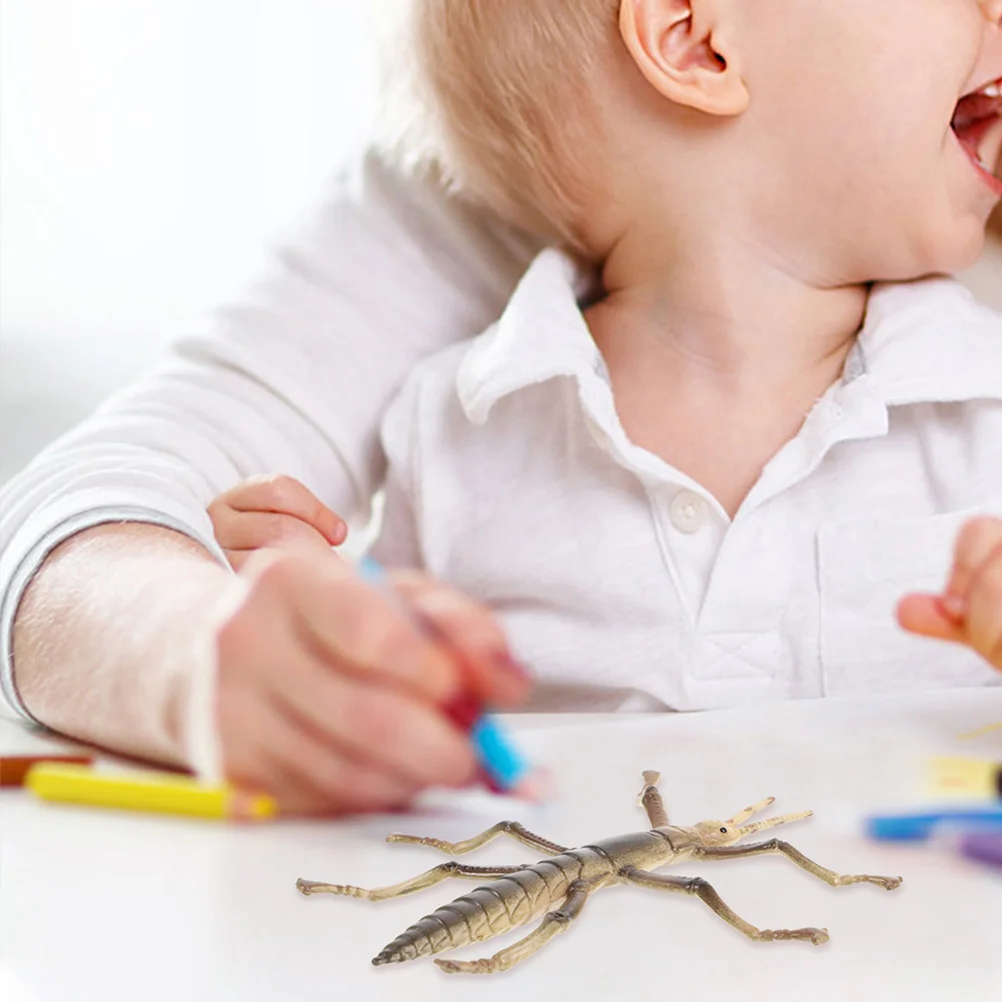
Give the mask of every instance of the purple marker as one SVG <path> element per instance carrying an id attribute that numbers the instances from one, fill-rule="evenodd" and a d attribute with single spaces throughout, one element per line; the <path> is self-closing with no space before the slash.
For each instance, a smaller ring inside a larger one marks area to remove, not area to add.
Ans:
<path id="1" fill-rule="evenodd" d="M 970 832 L 960 836 L 957 848 L 961 855 L 971 860 L 985 864 L 993 868 L 1002 870 L 1002 833 L 986 832 Z"/>

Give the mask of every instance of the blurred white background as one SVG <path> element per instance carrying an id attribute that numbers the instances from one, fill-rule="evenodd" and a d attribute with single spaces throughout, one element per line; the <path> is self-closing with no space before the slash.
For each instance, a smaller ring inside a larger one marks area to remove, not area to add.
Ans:
<path id="1" fill-rule="evenodd" d="M 151 361 L 165 341 L 187 331 L 204 312 L 231 296 L 253 275 L 272 238 L 316 202 L 332 172 L 363 143 L 376 106 L 376 52 L 368 16 L 382 0 L 85 0 L 2 0 L 0 21 L 0 483 L 21 467 L 38 449 L 86 414 L 99 400 Z M 970 280 L 980 295 L 1002 308 L 1002 248 L 994 248 Z"/>
<path id="2" fill-rule="evenodd" d="M 333 171 L 363 143 L 375 110 L 376 58 L 364 0 L 172 0 L 168 3 L 118 0 L 4 0 L 0 8 L 0 483 L 40 448 L 155 357 L 158 350 L 253 276 L 272 239 L 318 200 Z"/>

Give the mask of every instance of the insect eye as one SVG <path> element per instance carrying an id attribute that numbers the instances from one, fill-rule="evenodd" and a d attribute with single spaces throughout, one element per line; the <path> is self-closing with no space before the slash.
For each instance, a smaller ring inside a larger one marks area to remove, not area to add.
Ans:
<path id="1" fill-rule="evenodd" d="M 725 834 L 727 834 L 728 829 L 725 827 L 721 827 L 720 829 L 720 833 Z"/>

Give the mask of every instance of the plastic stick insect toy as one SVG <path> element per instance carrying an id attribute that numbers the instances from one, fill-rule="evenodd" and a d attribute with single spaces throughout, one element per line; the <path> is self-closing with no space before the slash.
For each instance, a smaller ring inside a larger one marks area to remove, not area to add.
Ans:
<path id="1" fill-rule="evenodd" d="M 746 820 L 775 802 L 773 797 L 754 804 L 725 821 L 703 821 L 691 827 L 671 826 L 657 785 L 659 773 L 646 771 L 640 799 L 653 829 L 609 838 L 574 850 L 546 840 L 513 821 L 503 821 L 464 842 L 450 843 L 435 838 L 390 834 L 387 842 L 425 845 L 452 855 L 466 854 L 505 834 L 549 857 L 533 865 L 469 866 L 450 860 L 402 883 L 373 890 L 299 880 L 296 886 L 305 895 L 328 893 L 378 901 L 418 891 L 452 877 L 491 881 L 422 918 L 384 948 L 371 962 L 376 966 L 416 959 L 492 938 L 523 925 L 542 914 L 542 921 L 533 932 L 489 958 L 470 961 L 435 959 L 435 963 L 446 973 L 490 974 L 505 971 L 532 955 L 576 920 L 590 894 L 606 885 L 631 884 L 651 889 L 683 893 L 698 898 L 724 920 L 754 941 L 803 940 L 819 945 L 830 939 L 826 928 L 761 930 L 732 912 L 709 883 L 700 877 L 671 876 L 654 872 L 657 868 L 690 860 L 722 860 L 779 852 L 803 869 L 834 887 L 864 882 L 892 890 L 902 883 L 900 876 L 840 875 L 811 861 L 790 844 L 775 838 L 738 847 L 735 843 L 756 832 L 813 815 L 811 811 L 776 817 L 745 825 Z"/>

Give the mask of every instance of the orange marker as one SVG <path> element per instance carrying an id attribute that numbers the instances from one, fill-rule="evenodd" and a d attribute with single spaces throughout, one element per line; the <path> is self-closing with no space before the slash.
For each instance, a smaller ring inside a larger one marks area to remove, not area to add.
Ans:
<path id="1" fill-rule="evenodd" d="M 4 756 L 0 759 L 0 787 L 22 787 L 28 772 L 33 766 L 47 762 L 70 765 L 90 765 L 93 761 L 90 757 L 72 754 L 51 753 L 38 755 Z"/>

